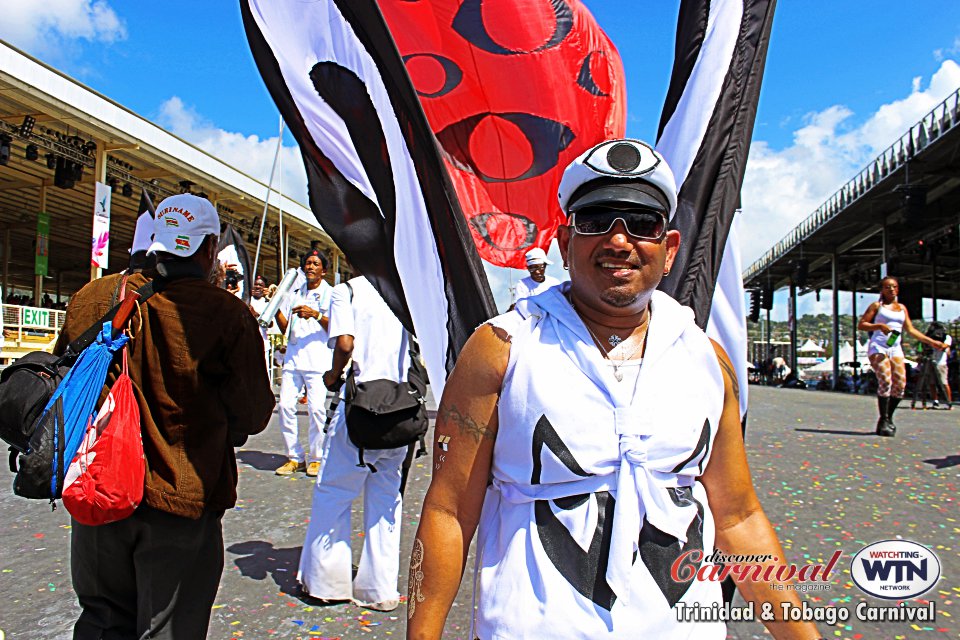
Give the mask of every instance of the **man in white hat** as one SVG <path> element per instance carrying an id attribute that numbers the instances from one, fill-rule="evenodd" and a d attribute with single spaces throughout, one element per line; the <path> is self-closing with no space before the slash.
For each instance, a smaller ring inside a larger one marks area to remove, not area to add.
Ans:
<path id="1" fill-rule="evenodd" d="M 776 568 L 785 556 L 755 494 L 744 454 L 736 383 L 729 357 L 695 324 L 693 312 L 656 288 L 674 262 L 681 234 L 668 226 L 677 208 L 676 182 L 664 159 L 650 146 L 637 140 L 611 140 L 591 148 L 565 169 L 558 198 L 569 221 L 557 231 L 559 248 L 571 281 L 519 302 L 514 309 L 480 327 L 465 345 L 443 392 L 436 423 L 433 474 L 413 546 L 408 597 L 408 638 L 439 638 L 462 578 L 468 549 L 478 525 L 475 604 L 473 638 L 602 638 L 625 640 L 637 638 L 721 640 L 728 635 L 719 617 L 680 615 L 723 608 L 719 581 L 691 579 L 713 552 L 758 557 L 757 563 Z M 799 606 L 798 593 L 769 575 L 737 584 L 743 597 L 758 610 L 772 610 L 776 619 L 764 622 L 776 638 L 819 639 L 813 623 L 783 620 L 781 604 Z"/>
<path id="2" fill-rule="evenodd" d="M 554 263 L 547 258 L 544 250 L 538 247 L 532 249 L 525 254 L 527 269 L 530 275 L 522 279 L 517 283 L 515 291 L 514 302 L 540 293 L 561 282 L 557 279 L 546 275 L 546 266 Z"/>
<path id="3" fill-rule="evenodd" d="M 204 198 L 179 193 L 160 202 L 152 227 L 153 239 L 145 251 L 156 256 L 156 268 L 130 274 L 112 274 L 89 283 L 73 296 L 54 352 L 60 353 L 109 309 L 121 285 L 132 292 L 152 279 L 158 289 L 138 310 L 126 354 L 130 376 L 138 403 L 145 464 L 143 501 L 129 518 L 98 527 L 71 522 L 71 565 L 73 585 L 81 610 L 72 637 L 78 640 L 109 638 L 205 638 L 223 566 L 222 515 L 236 504 L 238 475 L 234 447 L 265 428 L 274 409 L 274 395 L 263 365 L 263 349 L 258 324 L 242 301 L 209 281 L 216 262 L 220 222 L 215 207 Z M 111 385 L 122 369 L 116 360 L 107 375 Z"/>

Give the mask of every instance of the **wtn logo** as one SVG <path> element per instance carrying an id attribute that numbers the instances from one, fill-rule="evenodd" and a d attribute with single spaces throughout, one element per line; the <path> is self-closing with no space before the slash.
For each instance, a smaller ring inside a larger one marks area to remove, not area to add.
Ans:
<path id="1" fill-rule="evenodd" d="M 901 600 L 913 598 L 927 591 L 937 583 L 941 574 L 941 566 L 938 557 L 929 549 L 919 544 L 905 540 L 887 540 L 869 545 L 858 552 L 851 561 L 851 575 L 856 585 L 866 593 L 880 598 Z"/>
<path id="2" fill-rule="evenodd" d="M 925 581 L 928 579 L 928 564 L 926 558 L 918 563 L 905 560 L 885 560 L 869 561 L 862 558 L 863 569 L 868 581 L 889 581 L 891 572 L 894 572 L 894 582 L 899 583 L 917 579 Z"/>

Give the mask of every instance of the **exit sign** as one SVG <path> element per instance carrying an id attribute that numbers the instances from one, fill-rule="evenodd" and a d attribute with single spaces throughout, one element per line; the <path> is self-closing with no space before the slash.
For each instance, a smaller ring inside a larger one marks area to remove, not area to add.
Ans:
<path id="1" fill-rule="evenodd" d="M 49 310 L 37 308 L 22 307 L 22 319 L 21 324 L 25 326 L 31 326 L 45 328 L 50 328 L 50 314 Z"/>

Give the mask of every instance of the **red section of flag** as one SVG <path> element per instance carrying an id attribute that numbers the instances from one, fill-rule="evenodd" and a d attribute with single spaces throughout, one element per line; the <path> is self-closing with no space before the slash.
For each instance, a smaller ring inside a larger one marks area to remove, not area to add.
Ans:
<path id="1" fill-rule="evenodd" d="M 432 128 L 444 152 L 444 158 L 481 257 L 497 266 L 525 267 L 524 253 L 535 246 L 548 249 L 563 216 L 555 198 L 563 168 L 583 151 L 605 139 L 625 135 L 625 81 L 620 55 L 580 0 L 425 0 L 418 2 L 379 2 Z"/>

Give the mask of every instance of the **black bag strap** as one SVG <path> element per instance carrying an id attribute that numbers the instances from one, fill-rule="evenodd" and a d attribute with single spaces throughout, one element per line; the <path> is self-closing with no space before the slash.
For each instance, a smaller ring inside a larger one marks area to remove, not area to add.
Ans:
<path id="1" fill-rule="evenodd" d="M 82 334 L 76 339 L 69 344 L 62 358 L 65 359 L 79 355 L 85 349 L 93 343 L 102 330 L 104 323 L 113 320 L 120 308 L 121 304 L 115 304 L 112 308 Z M 135 291 L 139 296 L 139 302 L 143 302 L 149 298 L 162 288 L 161 283 L 155 280 L 152 280 Z"/>
<path id="2" fill-rule="evenodd" d="M 185 278 L 203 278 L 202 271 L 199 266 L 192 262 L 162 263 L 157 265 L 158 277 L 153 278 L 135 291 L 139 296 L 137 303 L 143 303 L 156 293 L 163 290 L 168 283 L 174 280 Z M 123 303 L 116 304 L 82 334 L 69 344 L 61 360 L 62 361 L 77 357 L 80 353 L 94 342 L 101 331 L 104 323 L 113 320 Z M 117 292 L 115 291 L 112 302 L 116 300 Z"/>
<path id="3" fill-rule="evenodd" d="M 404 332 L 408 339 L 408 350 L 411 357 L 411 367 L 414 366 L 413 361 L 418 360 L 420 352 L 419 345 L 414 336 L 405 329 Z M 349 299 L 352 304 L 354 297 L 354 291 L 352 286 L 349 281 L 345 281 L 344 284 L 347 288 L 349 292 Z M 352 363 L 350 370 L 348 373 L 348 382 L 354 374 Z"/>
<path id="4" fill-rule="evenodd" d="M 411 371 L 416 367 L 422 371 L 423 367 L 419 364 L 420 349 L 416 338 L 404 328 L 404 334 L 408 341 L 408 351 L 411 358 L 411 363 L 408 369 L 408 380 Z M 346 380 L 346 389 L 344 401 L 348 404 L 356 394 L 357 389 L 355 379 L 355 371 L 352 362 Z M 372 473 L 376 473 L 378 469 L 372 464 L 364 461 L 364 447 L 358 447 L 358 462 L 357 467 L 368 467 Z M 419 458 L 427 453 L 424 437 L 420 436 L 415 458 Z M 354 297 L 354 291 L 350 281 L 343 282 L 349 291 L 349 299 L 352 304 Z M 410 468 L 408 462 L 402 477 L 402 485 L 406 483 L 406 474 Z M 416 443 L 409 445 L 408 459 L 412 457 Z M 424 379 L 427 376 L 424 371 Z M 400 493 L 403 494 L 403 486 Z M 422 397 L 421 401 L 426 401 Z"/>

